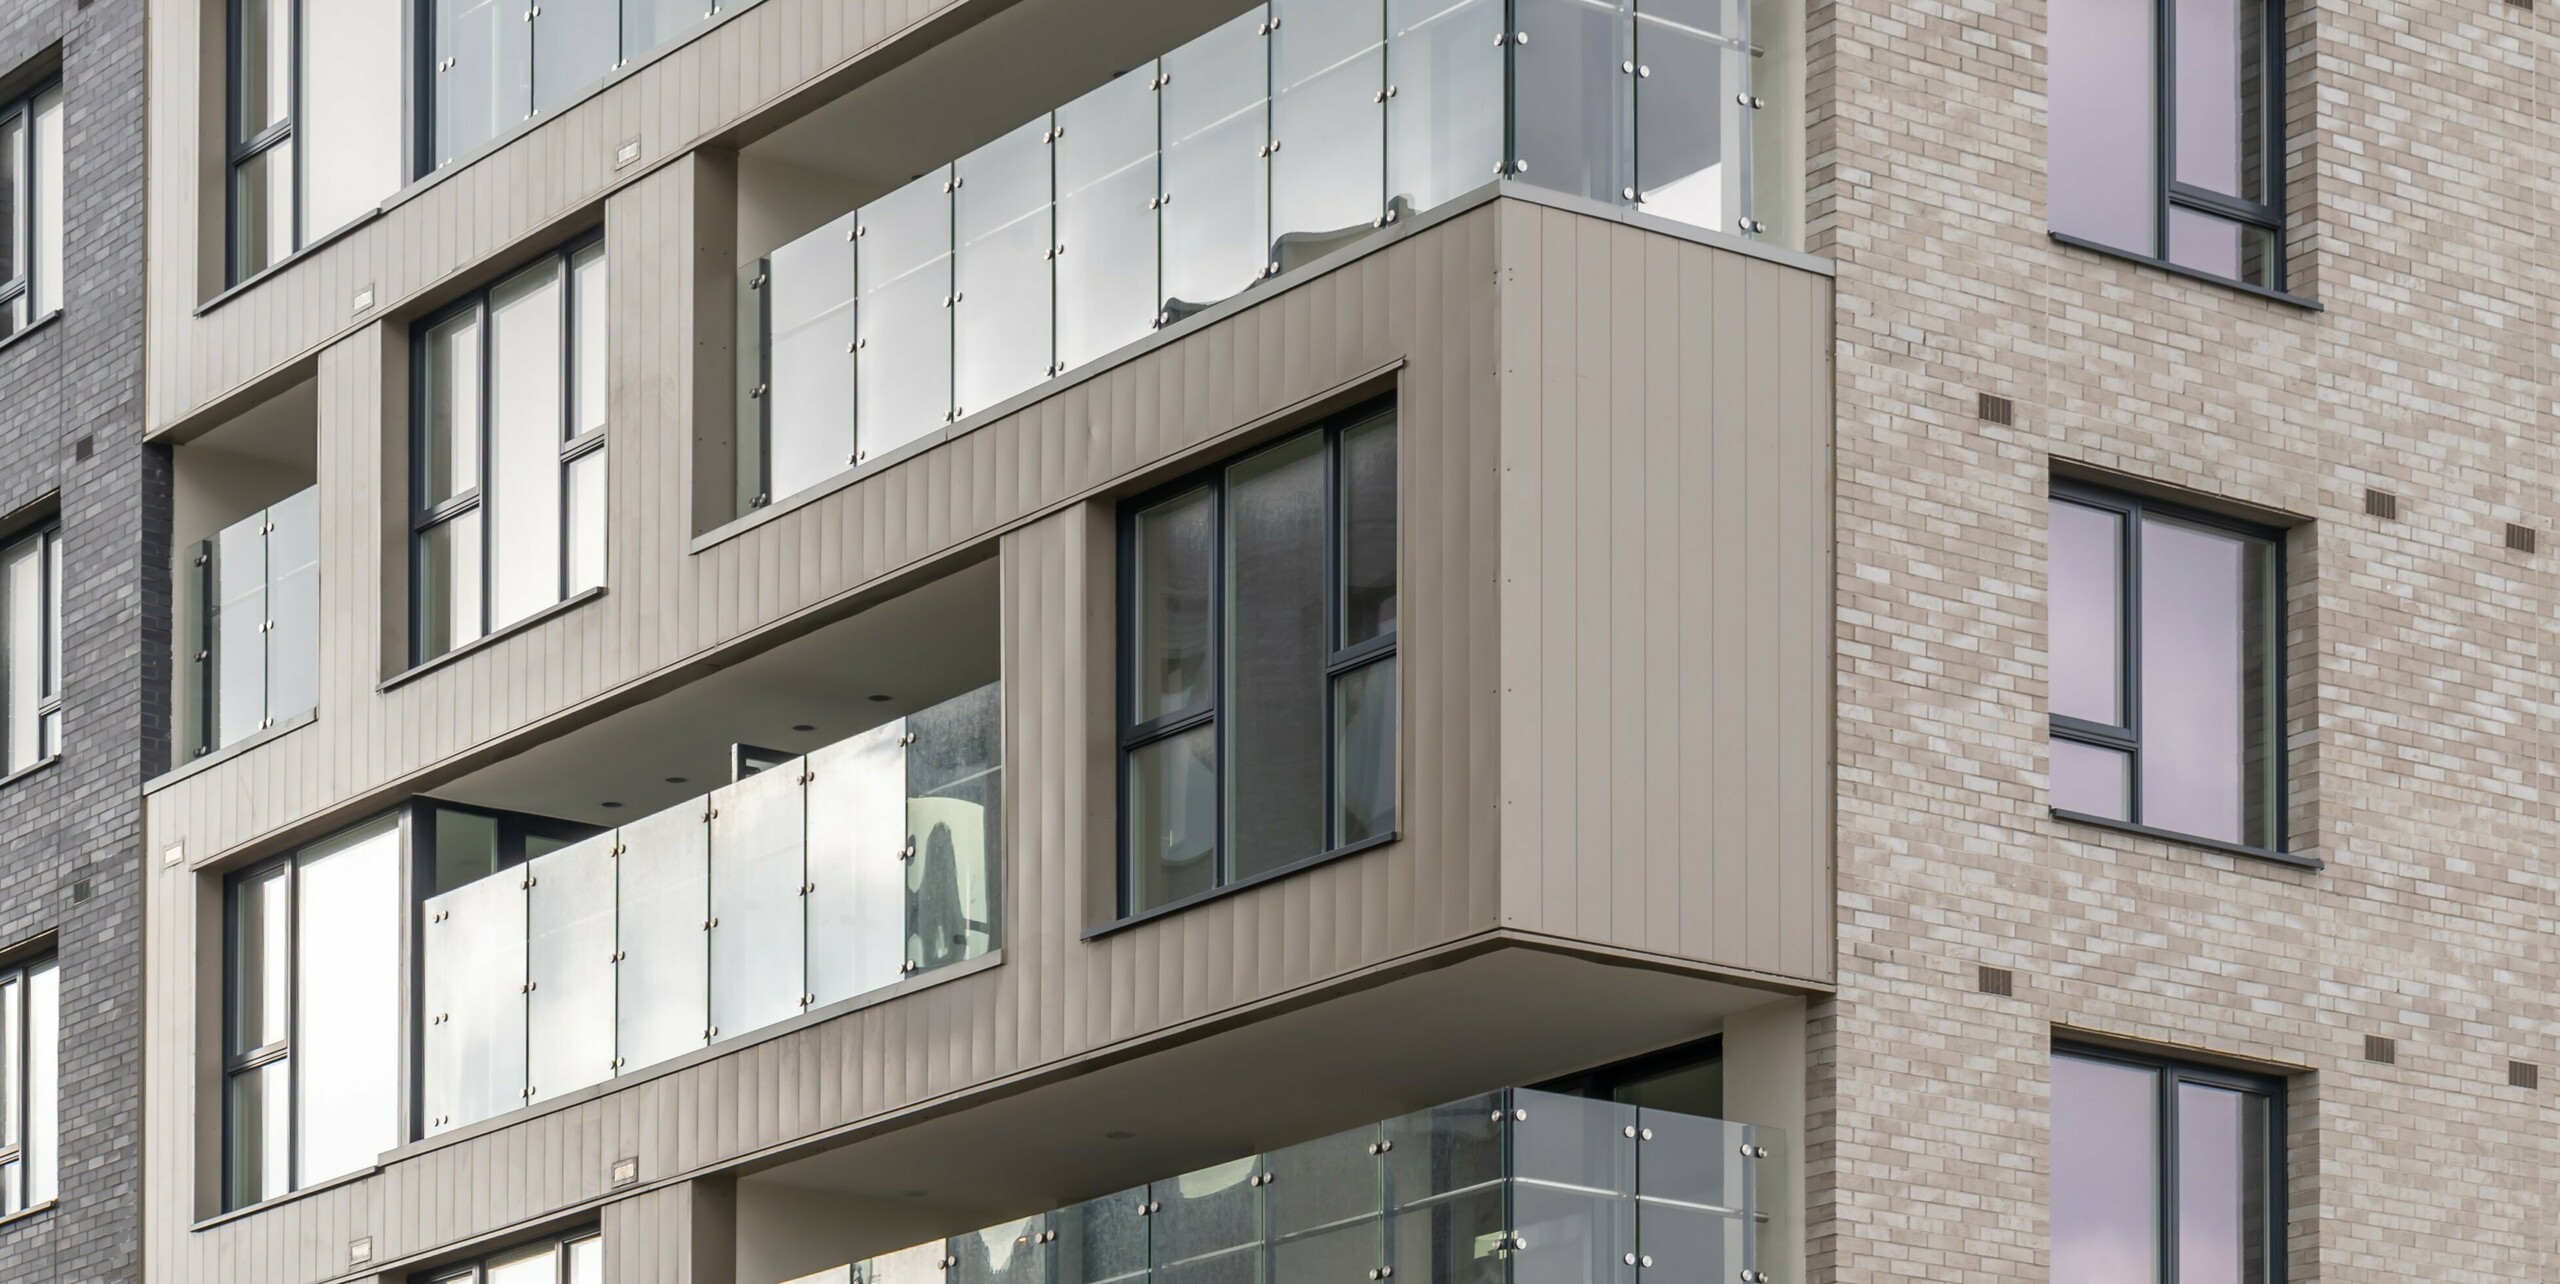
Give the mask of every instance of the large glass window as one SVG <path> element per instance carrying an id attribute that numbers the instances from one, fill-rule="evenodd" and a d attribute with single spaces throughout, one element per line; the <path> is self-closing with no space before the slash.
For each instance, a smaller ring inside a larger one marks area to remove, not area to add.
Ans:
<path id="1" fill-rule="evenodd" d="M 63 233 L 63 95 L 57 83 L 0 108 L 0 200 L 7 203 L 0 224 L 0 318 L 0 337 L 13 334 L 62 307 Z"/>
<path id="2" fill-rule="evenodd" d="M 422 661 L 512 625 L 604 581 L 605 259 L 600 238 L 551 255 L 420 327 L 414 417 L 414 658 Z"/>
<path id="3" fill-rule="evenodd" d="M 1124 660 L 1122 677 L 1123 913 L 1140 913 L 1387 836 L 1395 830 L 1397 715 L 1396 445 L 1393 409 L 1370 407 L 1253 453 L 1127 508 L 1122 523 Z"/>
<path id="4" fill-rule="evenodd" d="M 2281 1085 L 2272 1080 L 2110 1052 L 2057 1048 L 2052 1061 L 2050 1210 L 2052 1278 L 2100 1284 L 2282 1284 L 2285 1189 Z"/>
<path id="5" fill-rule="evenodd" d="M 2062 814 L 2136 825 L 2259 850 L 2283 849 L 2281 638 L 2282 580 L 2278 539 L 2272 531 L 2118 494 L 2056 483 L 2050 505 L 2049 637 L 2052 806 Z"/>
<path id="6" fill-rule="evenodd" d="M 2050 228 L 2061 236 L 2269 289 L 2283 289 L 2281 0 L 2054 0 L 2048 11 L 2048 199 Z"/>
<path id="7" fill-rule="evenodd" d="M 62 712 L 61 659 L 62 552 L 59 526 L 49 525 L 0 544 L 0 775 L 13 774 L 53 758 L 60 752 Z"/>
<path id="8" fill-rule="evenodd" d="M 58 1194 L 60 1116 L 60 985 L 58 963 L 50 957 L 0 968 L 0 1216 L 11 1215 L 52 1202 Z"/>
<path id="9" fill-rule="evenodd" d="M 404 111 L 400 70 L 404 38 L 403 0 L 230 0 L 229 211 L 229 280 L 244 280 L 373 210 L 402 184 Z"/>
<path id="10" fill-rule="evenodd" d="M 401 947 L 404 913 L 400 830 L 388 820 L 368 825 L 238 875 L 229 886 L 226 929 L 224 1079 L 226 1207 L 244 1206 L 365 1167 L 400 1142 Z"/>
<path id="11" fill-rule="evenodd" d="M 417 1278 L 423 1284 L 603 1284 L 603 1240 L 591 1231 L 556 1240 L 512 1249 L 469 1264 L 427 1272 Z"/>

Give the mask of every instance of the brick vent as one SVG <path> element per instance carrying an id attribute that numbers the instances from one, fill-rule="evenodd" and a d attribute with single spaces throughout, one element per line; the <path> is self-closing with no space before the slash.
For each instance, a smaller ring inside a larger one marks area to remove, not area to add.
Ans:
<path id="1" fill-rule="evenodd" d="M 2534 528 L 2516 523 L 2507 523 L 2505 540 L 2508 550 L 2529 554 L 2538 552 L 2538 531 Z"/>
<path id="2" fill-rule="evenodd" d="M 2396 520 L 2398 516 L 2398 496 L 2394 493 L 2368 487 L 2364 496 L 2364 507 L 2367 515 L 2387 520 Z"/>
<path id="3" fill-rule="evenodd" d="M 2364 1039 L 2364 1057 L 2366 1061 L 2382 1064 L 2396 1064 L 2396 1040 L 2385 1036 L 2367 1035 Z"/>
<path id="4" fill-rule="evenodd" d="M 2012 997 L 2014 993 L 2014 978 L 2012 970 L 1984 965 L 1978 968 L 1978 989 L 1980 993 L 2002 997 Z"/>
<path id="5" fill-rule="evenodd" d="M 2014 404 L 2009 398 L 1988 393 L 1978 395 L 1977 415 L 1980 420 L 2002 426 L 2014 426 Z"/>
<path id="6" fill-rule="evenodd" d="M 2508 1082 L 2511 1087 L 2537 1090 L 2539 1081 L 2539 1069 L 2537 1064 L 2520 1061 L 2510 1061 L 2508 1067 Z"/>

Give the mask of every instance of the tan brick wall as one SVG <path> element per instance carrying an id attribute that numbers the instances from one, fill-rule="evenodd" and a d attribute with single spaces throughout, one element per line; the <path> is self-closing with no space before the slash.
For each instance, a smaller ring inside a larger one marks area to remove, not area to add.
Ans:
<path id="1" fill-rule="evenodd" d="M 2050 243 L 2044 216 L 2045 0 L 1814 0 L 1812 239 L 1838 263 L 1840 996 L 1814 1013 L 1814 1280 L 2045 1280 L 2049 1034 L 2061 1025 L 2303 1068 L 2294 1084 L 2292 1281 L 2560 1279 L 2560 1094 L 2507 1088 L 2506 1061 L 2560 1062 L 2560 953 L 2547 930 L 2560 891 L 2554 617 L 2559 601 L 2553 223 L 2560 196 L 2560 7 L 2521 10 L 2501 0 L 2295 0 L 2289 24 L 2291 285 L 2326 307 L 2315 313 Z M 2293 845 L 2328 862 L 2316 873 L 2055 822 L 2046 811 L 2045 491 L 2054 460 L 2118 472 L 2299 518 L 2290 545 Z M 2016 969 L 2016 998 L 1975 994 L 1977 963 Z M 2014 429 L 1974 419 L 1978 391 L 2016 399 Z M 2401 494 L 2398 522 L 2364 516 L 2367 485 Z M 2504 548 L 2507 521 L 2543 529 L 2540 557 Z M 2398 1065 L 2362 1061 L 2367 1033 L 2399 1039 Z"/>

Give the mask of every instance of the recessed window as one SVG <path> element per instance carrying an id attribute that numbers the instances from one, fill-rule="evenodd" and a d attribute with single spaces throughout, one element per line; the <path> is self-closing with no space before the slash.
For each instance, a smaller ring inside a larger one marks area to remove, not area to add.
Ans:
<path id="1" fill-rule="evenodd" d="M 2049 652 L 2052 805 L 2058 812 L 2156 829 L 2254 849 L 2283 849 L 2281 643 L 2282 571 L 2275 531 L 2114 493 L 2056 483 L 2050 503 Z"/>
<path id="2" fill-rule="evenodd" d="M 2048 10 L 2049 218 L 2053 232 L 2267 289 L 2282 289 L 2282 11 L 2280 0 L 2055 0 Z"/>
<path id="3" fill-rule="evenodd" d="M 510 1250 L 461 1267 L 441 1268 L 415 1277 L 416 1284 L 603 1284 L 603 1244 L 600 1235 L 589 1233 Z"/>
<path id="4" fill-rule="evenodd" d="M 2141 1057 L 2057 1048 L 2052 1061 L 2050 1219 L 2053 1280 L 2137 1280 L 2159 1284 L 2282 1284 L 2285 1174 L 2280 1082 Z"/>
<path id="5" fill-rule="evenodd" d="M 59 1190 L 60 984 L 57 961 L 49 957 L 0 969 L 0 1216 L 12 1215 L 54 1201 Z"/>
<path id="6" fill-rule="evenodd" d="M 13 774 L 55 757 L 60 751 L 62 716 L 61 679 L 61 638 L 62 550 L 59 526 L 50 524 L 0 545 L 0 763 L 5 763 L 3 774 Z"/>
<path id="7" fill-rule="evenodd" d="M 1393 409 L 1368 408 L 1274 444 L 1127 507 L 1122 517 L 1123 595 L 1122 753 L 1125 915 L 1154 909 L 1392 834 L 1396 821 L 1397 669 L 1396 436 Z"/>
<path id="8" fill-rule="evenodd" d="M 224 1059 L 225 1207 L 242 1207 L 365 1167 L 400 1141 L 401 956 L 404 914 L 400 832 L 386 820 L 368 825 L 233 877 L 227 896 Z"/>
<path id="9" fill-rule="evenodd" d="M 423 661 L 516 623 L 604 581 L 606 260 L 601 239 L 590 239 L 519 272 L 418 327 L 414 421 L 414 659 Z"/>
<path id="10" fill-rule="evenodd" d="M 0 106 L 0 200 L 6 200 L 5 228 L 0 228 L 0 337 L 12 334 L 61 309 L 63 296 L 64 108 L 61 86 L 53 83 L 27 97 Z"/>
<path id="11" fill-rule="evenodd" d="M 237 283 L 373 210 L 402 184 L 404 119 L 400 71 L 404 9 L 401 0 L 230 0 L 228 54 L 230 70 L 228 118 L 228 279 Z"/>

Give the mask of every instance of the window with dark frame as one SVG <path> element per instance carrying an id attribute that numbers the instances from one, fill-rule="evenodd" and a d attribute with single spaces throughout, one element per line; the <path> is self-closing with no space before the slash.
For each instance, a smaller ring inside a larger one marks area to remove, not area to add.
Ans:
<path id="1" fill-rule="evenodd" d="M 414 1284 L 604 1284 L 603 1240 L 598 1232 L 590 1230 L 528 1246 L 517 1247 L 461 1266 L 437 1268 L 412 1277 Z"/>
<path id="2" fill-rule="evenodd" d="M 417 327 L 413 451 L 412 657 L 419 663 L 512 625 L 604 582 L 606 274 L 600 234 L 553 252 Z"/>
<path id="3" fill-rule="evenodd" d="M 282 261 L 306 246 L 369 213 L 402 185 L 405 115 L 400 67 L 407 19 L 404 0 L 228 0 L 225 199 L 227 203 L 226 280 L 236 284 Z"/>
<path id="4" fill-rule="evenodd" d="M 12 775 L 53 759 L 60 753 L 62 730 L 62 545 L 59 524 L 51 522 L 0 544 L 0 776 Z"/>
<path id="5" fill-rule="evenodd" d="M 2056 1044 L 2052 1058 L 2050 1220 L 2052 1276 L 2055 1280 L 2142 1279 L 2164 1284 L 2283 1284 L 2286 1180 L 2282 1081 L 2151 1057 Z"/>
<path id="6" fill-rule="evenodd" d="M 0 1217 L 16 1215 L 55 1201 L 58 1193 L 60 1118 L 60 980 L 57 960 L 49 955 L 0 967 Z"/>
<path id="7" fill-rule="evenodd" d="M 2049 225 L 2057 236 L 2269 290 L 2283 290 L 2283 0 L 2054 0 L 2048 11 Z"/>
<path id="8" fill-rule="evenodd" d="M 64 108 L 62 88 L 57 80 L 0 107 L 0 200 L 6 200 L 5 225 L 0 231 L 0 337 L 14 334 L 61 310 L 63 299 L 64 250 Z"/>
<path id="9" fill-rule="evenodd" d="M 2284 850 L 2283 577 L 2280 534 L 2271 529 L 2110 491 L 2055 481 L 2051 490 L 2048 576 L 2051 805 L 2063 817 L 2124 824 L 2256 851 Z"/>
<path id="10" fill-rule="evenodd" d="M 1121 518 L 1121 915 L 1147 912 L 1391 838 L 1395 829 L 1398 761 L 1396 419 L 1392 405 L 1372 403 L 1124 505 Z"/>

